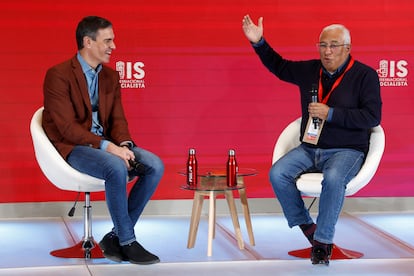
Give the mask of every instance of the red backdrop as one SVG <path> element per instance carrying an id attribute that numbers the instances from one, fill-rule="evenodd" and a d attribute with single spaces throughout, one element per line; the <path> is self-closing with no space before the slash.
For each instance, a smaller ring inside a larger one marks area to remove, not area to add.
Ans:
<path id="1" fill-rule="evenodd" d="M 43 176 L 35 160 L 29 129 L 29 122 L 34 111 L 42 105 L 42 81 L 47 68 L 71 57 L 76 53 L 75 30 L 77 22 L 86 15 L 99 15 L 110 19 L 114 25 L 116 49 L 109 66 L 123 68 L 123 100 L 133 135 L 138 144 L 158 154 L 165 161 L 166 173 L 153 199 L 191 198 L 192 194 L 178 189 L 185 179 L 176 173 L 185 165 L 188 148 L 196 148 L 200 165 L 224 166 L 229 148 L 235 148 L 239 166 L 258 168 L 259 175 L 246 180 L 250 197 L 274 197 L 267 176 L 274 144 L 281 130 L 291 121 L 301 115 L 297 87 L 279 81 L 263 67 L 242 33 L 241 21 L 244 14 L 249 13 L 255 20 L 264 15 L 265 37 L 285 57 L 293 59 L 318 58 L 315 43 L 323 26 L 333 23 L 344 23 L 351 31 L 354 57 L 378 70 L 382 82 L 383 114 L 382 124 L 386 133 L 386 150 L 378 172 L 371 183 L 357 194 L 361 196 L 414 196 L 414 187 L 411 179 L 414 175 L 413 118 L 414 96 L 411 87 L 414 58 L 414 2 L 407 0 L 394 1 L 378 0 L 361 1 L 353 0 L 336 1 L 327 5 L 326 1 L 284 0 L 258 0 L 253 2 L 237 0 L 154 0 L 150 1 L 126 0 L 118 2 L 90 1 L 18 1 L 1 1 L 0 22 L 3 38 L 0 54 L 2 62 L 0 84 L 1 97 L 0 108 L 0 173 L 0 202 L 22 202 L 72 200 L 76 195 L 58 190 Z M 93 198 L 104 199 L 103 193 L 97 193 Z"/>

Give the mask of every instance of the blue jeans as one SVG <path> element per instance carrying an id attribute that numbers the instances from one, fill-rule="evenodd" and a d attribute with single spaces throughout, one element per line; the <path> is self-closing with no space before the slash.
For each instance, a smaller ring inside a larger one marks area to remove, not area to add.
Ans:
<path id="1" fill-rule="evenodd" d="M 135 160 L 144 164 L 146 172 L 144 176 L 140 176 L 127 195 L 127 186 L 128 170 L 124 160 L 112 154 L 102 150 L 86 146 L 75 146 L 67 159 L 68 163 L 73 167 L 83 173 L 105 180 L 105 190 L 106 200 L 110 215 L 114 225 L 113 231 L 118 235 L 120 241 L 120 245 L 126 245 L 136 240 L 134 228 L 147 203 L 157 187 L 160 180 L 164 172 L 164 165 L 160 158 L 152 153 L 141 148 L 135 147 L 131 149 L 135 155 Z"/>
<path id="2" fill-rule="evenodd" d="M 296 180 L 302 173 L 309 172 L 323 172 L 322 190 L 319 202 L 319 209 L 316 223 L 317 227 L 314 236 L 314 240 L 328 244 L 333 243 L 333 239 L 335 230 L 335 226 L 343 206 L 345 194 L 346 185 L 359 171 L 364 161 L 364 154 L 357 150 L 341 148 L 342 149 L 327 149 L 313 148 L 302 144 L 289 152 L 274 164 L 269 173 L 269 177 L 274 191 L 282 207 L 283 212 L 290 228 L 298 225 L 314 223 L 305 205 L 300 192 L 296 186 Z"/>

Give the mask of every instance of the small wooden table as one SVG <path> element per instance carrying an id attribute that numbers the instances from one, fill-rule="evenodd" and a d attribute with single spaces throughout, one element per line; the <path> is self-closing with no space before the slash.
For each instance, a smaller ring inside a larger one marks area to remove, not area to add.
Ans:
<path id="1" fill-rule="evenodd" d="M 187 248 L 193 248 L 195 243 L 198 228 L 199 224 L 204 197 L 209 196 L 209 202 L 208 236 L 208 244 L 207 255 L 212 256 L 212 242 L 215 236 L 216 212 L 216 196 L 222 194 L 225 196 L 229 209 L 233 224 L 238 245 L 240 249 L 244 249 L 244 242 L 243 240 L 233 195 L 233 191 L 238 191 L 244 214 L 246 226 L 249 238 L 249 242 L 253 246 L 255 245 L 249 208 L 246 193 L 246 189 L 244 183 L 244 177 L 249 176 L 253 176 L 257 174 L 256 169 L 244 168 L 239 168 L 237 179 L 237 186 L 232 187 L 228 187 L 226 183 L 226 174 L 225 170 L 212 168 L 199 168 L 198 173 L 199 181 L 197 186 L 191 186 L 185 185 L 181 187 L 181 189 L 194 191 L 194 197 L 192 211 Z M 186 172 L 181 171 L 180 174 L 186 175 Z"/>

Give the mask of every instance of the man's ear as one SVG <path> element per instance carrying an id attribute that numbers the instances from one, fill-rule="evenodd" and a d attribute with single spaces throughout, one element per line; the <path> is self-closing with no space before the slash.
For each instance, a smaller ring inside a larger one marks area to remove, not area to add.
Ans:
<path id="1" fill-rule="evenodd" d="M 91 43 L 92 39 L 88 36 L 84 36 L 83 39 L 83 45 L 85 48 L 89 48 L 91 47 Z"/>

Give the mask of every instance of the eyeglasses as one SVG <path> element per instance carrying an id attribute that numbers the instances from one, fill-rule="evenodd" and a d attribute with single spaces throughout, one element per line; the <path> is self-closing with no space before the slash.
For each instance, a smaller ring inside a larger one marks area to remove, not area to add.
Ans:
<path id="1" fill-rule="evenodd" d="M 334 52 L 340 47 L 347 45 L 350 45 L 348 44 L 330 44 L 330 45 L 326 43 L 316 43 L 317 48 L 321 51 L 325 51 L 328 47 L 332 52 Z"/>

